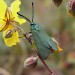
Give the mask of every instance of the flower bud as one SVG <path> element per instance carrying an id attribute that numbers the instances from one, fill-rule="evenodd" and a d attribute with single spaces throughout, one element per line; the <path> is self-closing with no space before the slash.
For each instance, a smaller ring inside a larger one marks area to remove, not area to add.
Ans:
<path id="1" fill-rule="evenodd" d="M 59 4 L 61 4 L 63 0 L 53 0 L 54 3 L 57 7 L 61 5 Z"/>
<path id="2" fill-rule="evenodd" d="M 37 62 L 38 56 L 34 57 L 35 56 L 30 56 L 32 57 L 27 58 L 24 63 L 24 67 L 28 69 L 29 68 L 35 68 L 37 64 Z"/>
<path id="3" fill-rule="evenodd" d="M 69 0 L 68 4 L 67 5 L 68 12 L 70 16 L 75 16 L 75 0 Z"/>
<path id="4" fill-rule="evenodd" d="M 6 33 L 5 38 L 10 38 L 12 36 L 13 32 L 12 30 L 8 30 Z"/>

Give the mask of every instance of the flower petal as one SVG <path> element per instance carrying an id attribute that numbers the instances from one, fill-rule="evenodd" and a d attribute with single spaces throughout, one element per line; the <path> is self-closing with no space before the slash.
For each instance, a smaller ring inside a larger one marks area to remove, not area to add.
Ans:
<path id="1" fill-rule="evenodd" d="M 3 31 L 5 29 L 5 25 L 6 25 L 5 21 L 1 20 L 0 21 L 0 31 Z"/>
<path id="2" fill-rule="evenodd" d="M 14 27 L 10 25 L 9 25 L 8 29 L 3 32 L 3 37 L 6 45 L 10 47 L 14 45 L 16 45 L 17 42 L 20 42 L 18 32 L 16 31 L 15 30 L 10 38 L 5 38 L 6 34 L 7 31 L 13 29 Z"/>
<path id="3" fill-rule="evenodd" d="M 16 0 L 11 4 L 10 8 L 14 17 L 15 17 L 19 16 L 17 14 L 18 11 L 19 13 L 20 9 L 19 7 L 21 3 L 20 0 Z"/>
<path id="4" fill-rule="evenodd" d="M 5 12 L 7 8 L 7 4 L 3 1 L 5 0 L 0 0 L 0 11 L 1 9 L 0 14 L 0 18 L 3 19 L 5 15 Z"/>
<path id="5" fill-rule="evenodd" d="M 24 19 L 20 19 L 19 17 L 15 17 L 15 21 L 19 23 L 20 25 L 26 22 L 26 20 Z"/>
<path id="6" fill-rule="evenodd" d="M 21 11 L 20 10 L 19 6 L 20 6 L 21 3 L 20 0 L 16 0 L 11 4 L 10 9 L 12 13 L 15 18 L 15 21 L 19 22 L 19 24 L 22 24 L 26 22 L 26 20 L 24 19 L 20 19 L 18 16 L 17 12 Z"/>

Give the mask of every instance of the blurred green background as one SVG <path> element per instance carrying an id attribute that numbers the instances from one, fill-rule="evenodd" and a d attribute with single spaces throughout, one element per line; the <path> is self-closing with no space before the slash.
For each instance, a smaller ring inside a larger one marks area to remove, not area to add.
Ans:
<path id="1" fill-rule="evenodd" d="M 56 74 L 57 75 L 75 75 L 75 19 L 74 17 L 70 17 L 67 12 L 67 8 L 66 8 L 68 0 L 63 0 L 62 4 L 58 7 L 56 7 L 52 1 L 52 0 L 25 0 L 21 0 L 22 3 L 20 7 L 20 13 L 27 17 L 31 20 L 32 18 L 32 8 L 31 3 L 32 5 L 32 1 L 34 2 L 34 4 L 35 8 L 34 6 L 35 13 L 34 22 L 38 24 L 44 28 L 50 36 L 55 38 L 59 43 L 60 45 L 63 49 L 64 50 L 60 53 L 50 54 L 50 55 L 46 61 L 45 61 L 48 65 L 49 67 L 53 69 Z M 6 69 L 10 74 L 11 75 L 26 75 L 24 70 L 25 70 L 23 66 L 23 64 L 26 58 L 34 54 L 33 53 L 33 52 L 31 48 L 32 48 L 31 46 L 26 39 L 22 38 L 20 44 L 19 42 L 16 46 L 10 47 L 10 48 L 6 46 L 4 42 L 2 37 L 2 33 L 0 33 L 0 68 Z M 24 30 L 25 32 L 29 32 L 30 31 L 30 27 L 28 22 L 27 22 L 21 26 Z M 14 0 L 5 0 L 8 5 L 9 7 L 10 5 Z M 44 66 L 40 61 L 39 59 L 38 61 L 38 66 L 43 67 Z M 36 75 L 34 74 L 27 74 L 30 75 Z M 41 74 L 35 74 L 38 75 L 43 75 Z M 7 75 L 6 73 L 5 75 Z"/>

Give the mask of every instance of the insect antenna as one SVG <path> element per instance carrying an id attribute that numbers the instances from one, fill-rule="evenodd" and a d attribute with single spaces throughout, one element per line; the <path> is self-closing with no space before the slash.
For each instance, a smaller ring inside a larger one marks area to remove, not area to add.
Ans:
<path id="1" fill-rule="evenodd" d="M 34 16 L 34 3 L 32 1 L 32 22 L 33 24 Z"/>
<path id="2" fill-rule="evenodd" d="M 34 3 L 32 1 L 32 22 L 26 17 L 17 12 L 18 15 L 24 18 L 29 22 L 31 23 L 29 24 L 33 23 L 34 17 Z"/>
<path id="3" fill-rule="evenodd" d="M 18 15 L 24 18 L 31 24 L 32 22 L 26 17 L 17 12 Z"/>

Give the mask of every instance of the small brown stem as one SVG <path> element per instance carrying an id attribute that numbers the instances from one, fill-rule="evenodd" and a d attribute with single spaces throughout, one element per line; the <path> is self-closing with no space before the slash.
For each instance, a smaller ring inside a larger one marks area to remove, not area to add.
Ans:
<path id="1" fill-rule="evenodd" d="M 11 21 L 10 24 L 11 24 L 21 31 L 24 36 L 29 42 L 32 46 L 32 42 L 31 39 L 26 36 L 27 33 L 24 32 L 22 28 L 21 28 L 17 25 L 12 23 Z"/>
<path id="2" fill-rule="evenodd" d="M 37 51 L 36 52 L 41 61 L 50 73 L 50 75 L 55 75 L 52 71 L 47 65 L 41 57 Z"/>
<path id="3" fill-rule="evenodd" d="M 31 45 L 32 45 L 32 43 L 31 39 L 30 39 L 25 35 L 27 34 L 23 34 L 26 39 L 28 40 Z"/>

